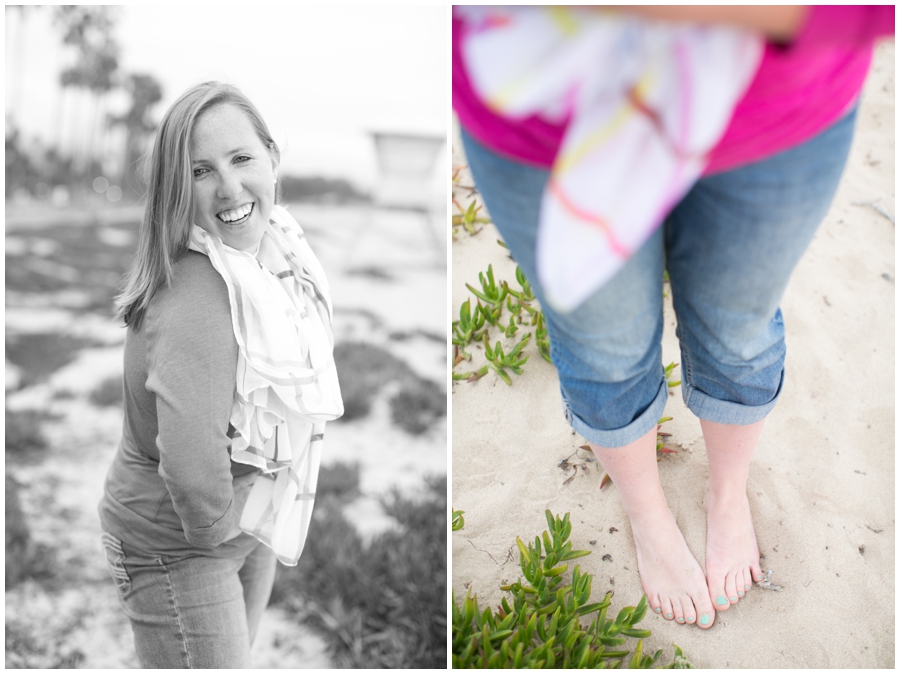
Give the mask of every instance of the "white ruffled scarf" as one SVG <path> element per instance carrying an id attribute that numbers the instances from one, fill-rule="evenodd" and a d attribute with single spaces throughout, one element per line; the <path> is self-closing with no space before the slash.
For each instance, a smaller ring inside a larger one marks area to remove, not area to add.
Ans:
<path id="1" fill-rule="evenodd" d="M 333 356 L 332 309 L 326 278 L 298 223 L 281 206 L 274 206 L 256 256 L 228 247 L 219 239 L 193 224 L 188 248 L 206 254 L 227 285 L 234 333 L 239 348 L 235 393 L 230 422 L 235 431 L 231 447 L 231 459 L 261 469 L 241 515 L 240 528 L 270 546 L 283 564 L 296 566 L 308 532 L 316 487 L 325 422 L 342 416 L 343 408 Z"/>
<path id="2" fill-rule="evenodd" d="M 459 6 L 454 9 L 467 23 L 460 49 L 474 90 L 487 106 L 501 115 L 515 120 L 537 115 L 554 123 L 569 121 L 543 197 L 537 236 L 536 266 L 547 302 L 559 311 L 570 311 L 596 291 L 626 263 L 703 173 L 709 152 L 723 134 L 737 102 L 753 77 L 764 50 L 761 37 L 731 28 L 652 22 L 588 8 L 491 6 Z"/>

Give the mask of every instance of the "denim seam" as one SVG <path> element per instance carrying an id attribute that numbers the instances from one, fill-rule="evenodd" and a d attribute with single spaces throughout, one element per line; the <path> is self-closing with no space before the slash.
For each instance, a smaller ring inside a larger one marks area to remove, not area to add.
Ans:
<path id="1" fill-rule="evenodd" d="M 682 383 L 682 395 L 685 406 L 689 408 L 689 402 L 694 388 L 692 384 L 693 377 L 691 360 L 686 348 L 685 349 L 679 338 L 681 355 Z"/>
<path id="2" fill-rule="evenodd" d="M 181 640 L 183 656 L 187 668 L 192 668 L 189 651 L 185 637 L 181 617 L 179 613 L 174 590 L 171 581 L 169 568 L 166 565 L 161 556 L 158 559 L 159 563 L 163 570 L 165 575 L 167 585 L 167 589 L 174 612 L 174 614 L 178 628 L 178 633 Z"/>

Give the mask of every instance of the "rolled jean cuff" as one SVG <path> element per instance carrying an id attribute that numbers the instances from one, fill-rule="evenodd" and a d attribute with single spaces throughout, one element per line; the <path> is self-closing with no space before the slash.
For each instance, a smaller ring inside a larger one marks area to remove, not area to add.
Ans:
<path id="1" fill-rule="evenodd" d="M 665 407 L 668 397 L 668 388 L 664 379 L 655 397 L 651 403 L 643 413 L 626 426 L 611 430 L 599 430 L 591 427 L 586 422 L 573 412 L 563 393 L 563 405 L 566 418 L 573 429 L 589 442 L 607 448 L 613 448 L 625 446 L 641 438 L 657 425 Z"/>
<path id="2" fill-rule="evenodd" d="M 732 425 L 747 425 L 755 423 L 765 418 L 774 407 L 782 392 L 784 381 L 784 369 L 782 368 L 780 381 L 774 396 L 769 402 L 761 405 L 745 405 L 733 402 L 719 400 L 693 387 L 685 381 L 682 382 L 683 400 L 688 409 L 700 419 L 716 423 Z"/>

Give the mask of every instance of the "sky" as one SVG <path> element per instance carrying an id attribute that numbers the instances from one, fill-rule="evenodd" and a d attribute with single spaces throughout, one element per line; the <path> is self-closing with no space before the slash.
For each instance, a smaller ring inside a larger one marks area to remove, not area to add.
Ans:
<path id="1" fill-rule="evenodd" d="M 197 83 L 216 78 L 239 86 L 257 106 L 282 150 L 282 169 L 293 174 L 346 177 L 363 186 L 371 185 L 376 171 L 375 151 L 369 131 L 400 131 L 445 136 L 449 120 L 449 9 L 445 6 L 258 6 L 248 5 L 122 6 L 115 8 L 119 17 L 115 33 L 121 47 L 120 70 L 153 74 L 163 85 L 164 98 L 155 110 L 157 120 L 182 91 Z M 60 71 L 75 58 L 72 49 L 61 45 L 60 30 L 52 25 L 50 9 L 33 9 L 22 19 L 17 11 L 6 8 L 6 109 L 26 136 L 36 136 L 49 143 L 59 135 L 60 116 L 72 116 L 73 98 L 62 101 L 57 83 Z M 112 111 L 125 106 L 126 99 L 110 97 Z"/>

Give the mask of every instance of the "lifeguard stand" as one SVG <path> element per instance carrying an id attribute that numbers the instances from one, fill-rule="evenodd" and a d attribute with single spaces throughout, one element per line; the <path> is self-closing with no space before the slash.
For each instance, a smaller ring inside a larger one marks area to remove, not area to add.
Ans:
<path id="1" fill-rule="evenodd" d="M 375 146 L 378 165 L 378 177 L 373 191 L 370 212 L 351 243 L 350 255 L 376 227 L 376 211 L 400 210 L 419 214 L 432 252 L 436 262 L 446 266 L 445 237 L 440 237 L 438 231 L 447 231 L 440 226 L 445 221 L 446 208 L 442 198 L 434 189 L 436 161 L 446 143 L 444 136 L 390 131 L 370 131 Z"/>

